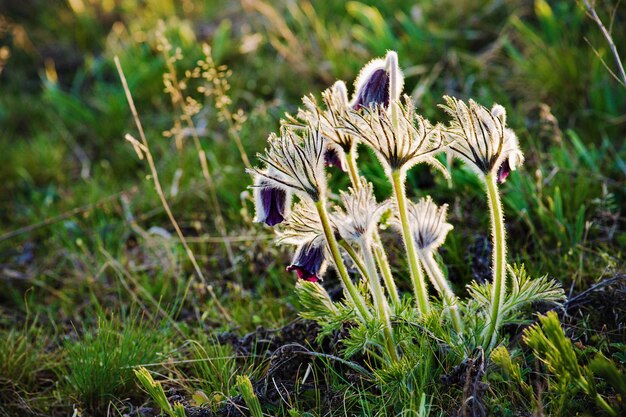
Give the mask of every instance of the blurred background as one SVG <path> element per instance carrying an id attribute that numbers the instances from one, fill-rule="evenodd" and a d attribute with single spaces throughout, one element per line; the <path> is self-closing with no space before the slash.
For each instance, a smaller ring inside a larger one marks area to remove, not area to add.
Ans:
<path id="1" fill-rule="evenodd" d="M 531 276 L 548 275 L 562 282 L 568 294 L 581 292 L 599 280 L 624 272 L 626 175 L 626 91 L 609 44 L 581 1 L 509 0 L 269 1 L 115 0 L 0 0 L 0 339 L 7 340 L 7 352 L 23 352 L 18 359 L 8 353 L 0 363 L 0 381 L 12 381 L 0 390 L 0 400 L 17 410 L 64 415 L 75 406 L 100 411 L 111 398 L 140 396 L 131 377 L 121 386 L 83 382 L 77 370 L 90 345 L 99 346 L 102 329 L 118 334 L 128 332 L 159 351 L 129 360 L 129 364 L 160 360 L 160 355 L 194 356 L 177 339 L 180 325 L 189 339 L 202 340 L 227 329 L 242 334 L 259 326 L 279 327 L 298 316 L 293 291 L 295 277 L 284 271 L 290 250 L 273 245 L 271 230 L 252 223 L 254 213 L 245 166 L 252 163 L 285 112 L 295 113 L 304 94 L 318 94 L 339 78 L 351 86 L 360 68 L 369 60 L 396 49 L 405 75 L 405 88 L 422 114 L 434 121 L 445 120 L 438 106 L 445 94 L 507 107 L 509 124 L 518 134 L 527 162 L 504 186 L 511 261 L 524 262 Z M 490 257 L 488 222 L 479 181 L 457 163 L 450 183 L 426 168 L 415 168 L 408 179 L 411 199 L 428 194 L 449 205 L 454 231 L 441 253 L 459 293 L 470 280 L 488 278 Z M 192 281 L 193 269 L 155 191 L 148 166 L 124 136 L 139 137 L 112 59 L 120 59 L 153 155 L 164 195 L 211 285 L 209 289 Z M 626 5 L 617 1 L 595 1 L 595 8 L 623 59 L 626 55 Z M 623 336 L 622 320 L 607 313 L 591 319 L 576 336 L 602 345 Z M 374 182 L 380 198 L 390 194 L 377 161 L 363 148 L 360 161 L 365 175 Z M 603 336 L 589 330 L 604 326 L 619 331 Z M 148 339 L 156 325 L 164 336 L 158 341 Z M 332 173 L 339 188 L 348 182 L 338 173 Z M 602 308 L 613 309 L 611 296 Z M 327 286 L 336 285 L 331 273 Z"/>

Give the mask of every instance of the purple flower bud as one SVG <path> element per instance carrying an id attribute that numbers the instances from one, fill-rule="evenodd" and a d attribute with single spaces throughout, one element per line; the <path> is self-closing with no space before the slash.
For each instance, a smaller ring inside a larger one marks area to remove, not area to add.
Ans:
<path id="1" fill-rule="evenodd" d="M 508 159 L 505 159 L 504 161 L 498 170 L 497 179 L 497 183 L 500 184 L 504 183 L 506 180 L 511 171 L 511 169 L 510 164 Z"/>
<path id="2" fill-rule="evenodd" d="M 324 156 L 326 166 L 334 166 L 338 168 L 344 172 L 348 172 L 343 162 L 343 160 L 338 150 L 332 147 L 328 146 L 326 149 Z"/>
<path id="3" fill-rule="evenodd" d="M 386 70 L 381 68 L 374 71 L 357 92 L 352 106 L 354 110 L 359 110 L 363 107 L 368 107 L 374 105 L 382 105 L 385 107 L 389 106 L 390 79 Z"/>
<path id="4" fill-rule="evenodd" d="M 321 275 L 325 259 L 324 247 L 322 242 L 316 242 L 316 240 L 312 240 L 301 245 L 296 251 L 291 265 L 285 269 L 290 272 L 295 271 L 300 279 L 306 280 L 312 282 L 316 282 L 320 281 L 320 275 Z"/>
<path id="5" fill-rule="evenodd" d="M 396 52 L 392 51 L 388 51 L 384 59 L 379 58 L 371 61 L 363 67 L 359 74 L 355 83 L 355 92 L 352 100 L 350 104 L 353 110 L 357 111 L 364 107 L 377 106 L 388 108 L 391 102 L 399 99 L 403 88 L 404 78 L 398 66 L 398 58 Z"/>
<path id="6" fill-rule="evenodd" d="M 271 184 L 263 179 L 258 179 L 255 185 L 255 197 L 256 215 L 255 222 L 264 223 L 269 226 L 273 226 L 282 222 L 286 219 L 289 209 L 290 196 L 288 192 Z"/>

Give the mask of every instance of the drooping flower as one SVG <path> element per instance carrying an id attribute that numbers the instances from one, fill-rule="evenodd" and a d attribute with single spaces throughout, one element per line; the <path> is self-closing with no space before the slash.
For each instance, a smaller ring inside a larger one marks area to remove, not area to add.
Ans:
<path id="1" fill-rule="evenodd" d="M 292 262 L 287 268 L 288 271 L 295 271 L 300 279 L 316 282 L 320 280 L 326 269 L 327 265 L 327 246 L 323 228 L 318 215 L 314 207 L 305 200 L 298 202 L 295 206 L 288 220 L 285 222 L 284 229 L 278 232 L 278 243 L 283 244 L 287 244 L 296 246 L 296 250 Z"/>
<path id="2" fill-rule="evenodd" d="M 405 96 L 403 101 L 393 101 L 387 109 L 379 105 L 365 109 L 359 112 L 352 111 L 344 121 L 348 131 L 357 136 L 363 142 L 369 145 L 375 152 L 388 174 L 397 171 L 405 172 L 417 163 L 423 162 L 428 163 L 439 169 L 447 175 L 446 169 L 434 156 L 445 148 L 449 141 L 441 134 L 440 125 L 432 126 L 428 120 L 416 113 L 415 109 L 408 96 Z"/>
<path id="3" fill-rule="evenodd" d="M 287 217 L 289 213 L 291 201 L 291 191 L 276 186 L 262 176 L 255 175 L 254 191 L 256 212 L 254 222 L 264 223 L 271 227 L 284 221 Z"/>
<path id="4" fill-rule="evenodd" d="M 355 82 L 355 92 L 352 100 L 349 106 L 354 110 L 358 110 L 372 106 L 377 105 L 388 107 L 392 101 L 399 99 L 404 85 L 404 78 L 398 64 L 398 60 L 397 53 L 393 51 L 388 51 L 385 59 L 378 58 L 371 61 L 362 68 Z"/>
<path id="5" fill-rule="evenodd" d="M 309 126 L 303 130 L 300 135 L 290 128 L 282 127 L 280 137 L 272 133 L 268 140 L 268 146 L 263 154 L 258 154 L 258 158 L 266 164 L 266 169 L 254 168 L 248 171 L 265 179 L 274 186 L 284 190 L 297 193 L 300 197 L 314 201 L 318 201 L 326 189 L 326 181 L 324 169 L 324 157 L 325 145 L 319 130 Z"/>
<path id="6" fill-rule="evenodd" d="M 342 149 L 332 144 L 328 144 L 326 150 L 324 154 L 324 158 L 326 166 L 334 166 L 338 168 L 343 172 L 347 172 L 345 153 Z"/>
<path id="7" fill-rule="evenodd" d="M 373 186 L 365 178 L 360 177 L 360 187 L 356 190 L 350 186 L 349 192 L 341 192 L 341 198 L 345 211 L 337 207 L 334 213 L 338 230 L 342 238 L 351 243 L 355 243 L 359 244 L 366 241 L 369 245 L 372 236 L 382 215 L 389 207 L 388 203 L 377 204 L 373 191 Z"/>
<path id="8" fill-rule="evenodd" d="M 451 154 L 462 160 L 481 177 L 491 174 L 497 177 L 498 182 L 504 182 L 511 171 L 513 171 L 523 163 L 524 158 L 519 146 L 517 136 L 511 129 L 506 127 L 506 110 L 500 105 L 496 104 L 492 107 L 491 111 L 470 99 L 468 105 L 454 97 L 444 96 L 446 104 L 441 106 L 444 110 L 452 116 L 452 120 L 443 133 L 455 142 L 449 148 Z"/>
<path id="9" fill-rule="evenodd" d="M 425 252 L 434 252 L 443 244 L 449 231 L 453 229 L 452 225 L 446 222 L 447 210 L 447 204 L 438 207 L 429 195 L 428 197 L 420 199 L 417 203 L 409 202 L 408 211 L 411 231 L 418 251 Z"/>
<path id="10" fill-rule="evenodd" d="M 291 264 L 285 269 L 290 272 L 295 271 L 299 279 L 301 279 L 312 282 L 317 282 L 321 280 L 321 276 L 325 265 L 325 248 L 321 245 L 317 245 L 312 241 L 304 243 L 297 248 Z"/>

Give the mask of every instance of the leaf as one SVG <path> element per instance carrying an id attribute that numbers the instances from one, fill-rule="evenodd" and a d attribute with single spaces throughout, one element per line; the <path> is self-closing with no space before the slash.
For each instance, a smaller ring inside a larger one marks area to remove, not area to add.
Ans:
<path id="1" fill-rule="evenodd" d="M 565 299 L 565 295 L 559 282 L 547 278 L 547 275 L 534 279 L 528 276 L 524 266 L 508 265 L 509 278 L 511 281 L 511 289 L 505 297 L 501 313 L 504 320 L 512 316 L 515 312 L 523 307 L 535 302 L 562 303 Z"/>

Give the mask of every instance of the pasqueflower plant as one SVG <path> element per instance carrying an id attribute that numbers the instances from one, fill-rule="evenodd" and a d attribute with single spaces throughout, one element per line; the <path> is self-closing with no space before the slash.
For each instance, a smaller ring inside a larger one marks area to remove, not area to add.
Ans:
<path id="1" fill-rule="evenodd" d="M 517 312 L 521 306 L 539 300 L 557 303 L 564 298 L 559 284 L 546 278 L 530 279 L 522 268 L 508 267 L 504 218 L 498 187 L 524 160 L 517 137 L 507 125 L 505 108 L 497 104 L 489 109 L 471 100 L 467 103 L 446 95 L 442 107 L 451 119 L 447 124 L 434 124 L 418 113 L 410 98 L 402 93 L 404 81 L 396 53 L 391 51 L 383 58 L 374 60 L 364 66 L 355 83 L 354 94 L 350 100 L 345 81 L 338 81 L 321 94 L 321 103 L 312 95 L 303 97 L 303 107 L 294 115 L 285 115 L 279 134 L 270 134 L 267 150 L 257 156 L 263 166 L 248 170 L 253 176 L 257 221 L 276 228 L 279 243 L 295 246 L 294 257 L 287 269 L 298 277 L 297 291 L 303 308 L 302 316 L 317 320 L 327 332 L 349 320 L 372 335 L 364 347 L 375 357 L 392 364 L 402 360 L 404 355 L 398 323 L 409 316 L 426 323 L 438 322 L 441 328 L 450 328 L 448 339 L 467 354 L 479 346 L 488 353 L 502 341 L 501 326 L 519 319 Z M 478 175 L 484 185 L 490 217 L 493 246 L 492 281 L 484 284 L 471 283 L 468 289 L 470 297 L 464 300 L 458 298 L 442 267 L 438 250 L 454 226 L 447 222 L 447 205 L 437 205 L 430 196 L 415 202 L 407 197 L 406 174 L 415 165 L 428 164 L 449 178 L 448 169 L 438 156 L 446 153 L 461 160 Z M 405 281 L 404 273 L 393 274 L 379 231 L 382 223 L 391 225 L 390 231 L 397 231 L 403 243 L 412 293 L 401 296 L 396 283 Z M 390 199 L 377 201 L 372 183 L 360 174 L 358 163 L 359 147 L 369 147 L 377 157 L 393 190 Z M 323 279 L 328 266 L 336 270 L 344 290 L 344 299 L 333 301 L 324 288 Z M 351 185 L 345 190 L 332 190 L 327 169 L 347 172 Z"/>

